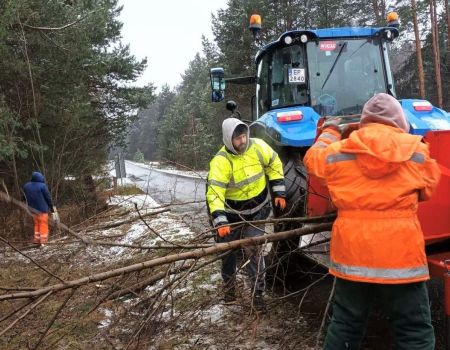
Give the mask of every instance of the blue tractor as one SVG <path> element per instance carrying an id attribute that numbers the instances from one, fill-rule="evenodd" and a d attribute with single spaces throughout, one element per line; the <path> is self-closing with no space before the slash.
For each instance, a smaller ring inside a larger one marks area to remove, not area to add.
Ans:
<path id="1" fill-rule="evenodd" d="M 224 98 L 225 83 L 254 83 L 256 87 L 256 94 L 252 108 L 253 113 L 250 128 L 252 136 L 264 139 L 279 153 L 284 163 L 289 216 L 303 216 L 310 213 L 309 206 L 307 175 L 302 163 L 303 155 L 313 143 L 316 136 L 319 119 L 329 116 L 341 116 L 350 121 L 357 121 L 366 101 L 375 94 L 382 92 L 396 96 L 394 80 L 389 61 L 390 44 L 399 34 L 395 24 L 388 27 L 375 28 L 369 27 L 351 27 L 308 30 L 296 30 L 285 32 L 275 41 L 262 47 L 255 56 L 256 75 L 252 77 L 234 78 L 226 79 L 223 68 L 212 68 L 210 72 L 213 101 L 218 102 Z M 423 135 L 431 130 L 450 130 L 450 115 L 441 109 L 434 107 L 428 101 L 415 99 L 400 100 L 411 125 L 411 133 Z M 226 107 L 236 115 L 236 104 L 229 102 Z"/>

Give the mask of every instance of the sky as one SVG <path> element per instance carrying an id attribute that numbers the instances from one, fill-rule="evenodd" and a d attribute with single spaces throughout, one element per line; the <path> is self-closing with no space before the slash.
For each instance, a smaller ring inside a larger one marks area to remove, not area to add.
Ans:
<path id="1" fill-rule="evenodd" d="M 173 87 L 181 82 L 181 76 L 188 67 L 189 63 L 194 57 L 196 53 L 202 51 L 201 38 L 203 34 L 212 41 L 213 37 L 211 29 L 211 13 L 216 13 L 219 8 L 226 8 L 227 0 L 119 0 L 119 4 L 124 6 L 119 19 L 123 22 L 122 35 L 122 44 L 129 44 L 131 53 L 139 59 L 147 57 L 148 61 L 147 68 L 135 85 L 142 86 L 152 82 L 158 89 L 165 83 Z"/>

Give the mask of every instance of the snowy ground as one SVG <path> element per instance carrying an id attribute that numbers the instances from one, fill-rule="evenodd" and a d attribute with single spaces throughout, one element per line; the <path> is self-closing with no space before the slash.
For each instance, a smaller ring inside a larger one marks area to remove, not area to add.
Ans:
<path id="1" fill-rule="evenodd" d="M 238 274 L 239 297 L 236 305 L 225 305 L 222 300 L 223 294 L 219 260 L 197 270 L 195 268 L 216 256 L 209 256 L 177 274 L 169 275 L 133 294 L 100 304 L 95 313 L 87 314 L 87 310 L 108 294 L 115 284 L 129 284 L 129 280 L 139 280 L 165 270 L 167 266 L 148 271 L 143 271 L 134 277 L 103 281 L 83 287 L 76 293 L 85 297 L 73 301 L 74 305 L 68 307 L 69 312 L 60 322 L 75 323 L 93 316 L 96 323 L 82 322 L 92 325 L 81 338 L 70 333 L 69 338 L 81 348 L 104 349 L 99 344 L 111 344 L 114 349 L 125 349 L 129 343 L 140 349 L 304 349 L 313 349 L 308 344 L 315 343 L 304 317 L 297 315 L 296 308 L 286 308 L 286 303 L 272 298 L 271 294 L 267 295 L 270 313 L 258 316 L 251 308 L 251 290 L 244 272 Z M 187 219 L 186 213 L 181 214 L 168 211 L 152 216 L 145 216 L 145 223 L 140 219 L 114 228 L 83 231 L 78 228 L 77 233 L 94 241 L 107 242 L 115 245 L 85 245 L 70 235 L 56 234 L 52 229 L 49 245 L 39 248 L 24 247 L 23 255 L 11 250 L 5 250 L 2 259 L 2 266 L 16 266 L 26 278 L 23 283 L 30 285 L 28 271 L 43 273 L 35 267 L 35 262 L 56 273 L 67 281 L 143 261 L 174 252 L 163 253 L 159 250 L 147 250 L 125 247 L 124 245 L 154 246 L 171 243 L 187 243 L 198 235 L 187 222 L 196 218 L 195 214 Z M 148 195 L 113 196 L 109 204 L 115 210 L 91 227 L 116 223 L 125 218 L 114 213 L 126 212 L 127 220 L 136 215 L 136 206 L 142 215 L 164 209 Z M 7 348 L 18 349 L 25 347 L 26 341 L 19 332 Z M 41 321 L 37 324 L 31 323 L 26 326 L 37 331 L 46 324 Z M 178 261 L 170 266 L 180 268 L 194 261 Z M 307 344 L 295 334 L 309 334 L 310 339 Z M 48 336 L 48 342 L 43 347 L 48 346 L 54 338 Z M 0 348 L 7 345 L 0 338 Z M 203 243 L 213 243 L 210 238 Z M 58 282 L 50 279 L 50 285 Z M 58 330 L 54 330 L 54 336 L 58 336 Z M 50 318 L 55 311 L 49 311 Z"/>

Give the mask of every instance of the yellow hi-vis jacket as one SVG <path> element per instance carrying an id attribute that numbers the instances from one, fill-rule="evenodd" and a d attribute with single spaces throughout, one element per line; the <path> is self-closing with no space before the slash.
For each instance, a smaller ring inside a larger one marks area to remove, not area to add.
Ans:
<path id="1" fill-rule="evenodd" d="M 249 218 L 270 202 L 266 177 L 275 196 L 285 197 L 285 189 L 283 167 L 281 161 L 277 153 L 266 143 L 262 139 L 250 138 L 247 150 L 242 154 L 234 154 L 229 152 L 224 145 L 210 162 L 210 168 L 208 176 L 208 187 L 206 197 L 209 209 L 215 226 L 226 224 L 230 221 L 230 217 L 242 216 Z"/>

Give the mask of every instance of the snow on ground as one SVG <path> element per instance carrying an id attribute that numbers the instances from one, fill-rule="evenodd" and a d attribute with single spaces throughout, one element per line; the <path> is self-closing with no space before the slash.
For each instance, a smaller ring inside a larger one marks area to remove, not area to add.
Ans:
<path id="1" fill-rule="evenodd" d="M 156 215 L 144 218 L 145 223 L 139 218 L 135 221 L 123 232 L 124 228 L 122 226 L 102 232 L 102 235 L 111 236 L 124 233 L 123 237 L 116 239 L 113 243 L 128 245 L 154 246 L 162 243 L 167 244 L 167 242 L 179 242 L 188 239 L 194 235 L 190 228 L 175 216 L 169 212 L 165 212 Z M 117 205 L 132 211 L 127 218 L 138 215 L 134 211 L 136 206 L 142 215 L 162 209 L 153 198 L 147 195 L 119 196 L 110 197 L 110 205 Z M 102 261 L 106 258 L 110 261 L 113 259 L 117 260 L 131 257 L 136 255 L 135 249 L 120 246 L 110 247 L 106 246 L 102 247 L 93 246 L 88 248 L 88 254 L 95 255 L 98 260 Z M 148 252 L 143 249 L 142 254 Z"/>
<path id="2" fill-rule="evenodd" d="M 159 206 L 157 202 L 153 198 L 147 194 L 143 195 L 139 195 L 119 196 L 114 196 L 110 198 L 109 203 L 111 205 L 117 205 L 126 208 L 130 209 L 134 209 L 136 204 L 139 210 L 146 209 L 151 209 Z"/>
<path id="3" fill-rule="evenodd" d="M 130 312 L 131 322 L 142 318 L 146 310 L 138 309 L 139 303 L 149 296 L 161 290 L 168 298 L 161 298 L 161 308 L 155 316 L 156 333 L 151 336 L 156 349 L 164 348 L 187 349 L 197 348 L 220 349 L 273 349 L 285 333 L 286 324 L 293 329 L 293 333 L 305 326 L 288 320 L 281 310 L 273 307 L 270 315 L 257 319 L 251 311 L 250 287 L 246 275 L 240 272 L 237 277 L 240 294 L 238 305 L 225 305 L 222 301 L 222 279 L 220 273 L 220 262 L 216 261 L 202 269 L 191 273 L 169 292 L 165 285 L 173 278 L 169 276 L 147 287 L 140 297 L 125 300 L 121 300 L 122 304 L 104 304 L 99 310 L 102 318 L 97 325 L 100 333 L 116 332 L 115 343 L 121 349 L 120 334 L 129 332 L 126 319 L 120 324 L 120 310 L 127 308 Z M 167 241 L 185 242 L 195 234 L 175 213 L 165 212 L 145 218 L 147 226 L 140 219 L 114 228 L 78 233 L 86 237 L 118 244 L 154 245 L 161 243 L 167 245 L 162 238 Z M 70 259 L 70 267 L 75 271 L 83 266 L 97 270 L 107 267 L 115 262 L 127 263 L 127 258 L 135 258 L 140 255 L 146 259 L 151 259 L 156 251 L 141 250 L 118 246 L 83 245 L 79 243 L 63 244 L 67 240 L 74 241 L 74 237 L 54 238 L 55 243 L 39 249 L 30 249 L 25 252 L 37 262 L 52 260 L 65 262 L 67 256 L 73 253 L 77 255 Z M 109 205 L 130 211 L 125 218 L 120 216 L 113 220 L 101 223 L 107 224 L 130 218 L 134 213 L 136 204 L 142 214 L 162 209 L 157 202 L 148 195 L 136 195 L 132 196 L 113 196 Z M 4 259 L 29 263 L 29 260 L 9 250 Z M 157 237 L 147 225 L 157 232 L 161 237 Z M 104 288 L 103 283 L 99 283 L 97 288 Z M 295 317 L 303 323 L 302 318 Z"/>
<path id="4" fill-rule="evenodd" d="M 125 216 L 102 224 L 112 224 L 117 221 L 121 221 L 136 216 L 136 220 L 131 223 L 108 229 L 101 229 L 87 233 L 79 232 L 81 236 L 103 240 L 120 245 L 130 245 L 153 246 L 170 242 L 178 242 L 187 240 L 195 234 L 183 221 L 169 211 L 152 216 L 144 217 L 146 224 L 138 218 L 135 209 L 135 204 L 142 215 L 162 209 L 154 199 L 147 195 L 117 196 L 111 197 L 109 204 L 121 207 L 131 211 Z M 130 258 L 137 255 L 136 249 L 120 246 L 87 245 L 84 262 L 92 265 L 109 263 L 123 259 Z M 26 249 L 26 254 L 31 258 L 41 260 L 65 254 L 69 251 L 77 249 L 80 245 L 74 242 L 73 236 L 65 236 L 61 238 L 55 238 L 52 227 L 48 238 L 51 243 L 44 247 Z M 26 264 L 31 264 L 30 259 L 11 250 L 7 250 L 4 254 L 5 261 L 11 259 L 21 261 Z M 139 254 L 146 254 L 148 250 L 142 250 Z M 68 245 L 64 245 L 69 239 L 72 243 Z"/>

